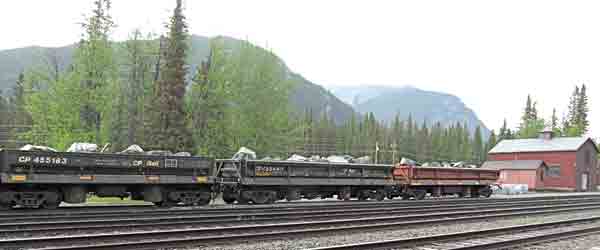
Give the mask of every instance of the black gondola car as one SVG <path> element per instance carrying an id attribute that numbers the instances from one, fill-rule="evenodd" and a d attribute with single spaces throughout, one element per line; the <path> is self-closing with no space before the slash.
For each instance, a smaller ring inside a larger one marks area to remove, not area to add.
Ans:
<path id="1" fill-rule="evenodd" d="M 329 198 L 335 195 L 340 199 L 346 200 L 354 197 L 360 200 L 373 199 L 382 200 L 389 194 L 394 193 L 395 183 L 393 176 L 393 165 L 387 165 L 308 162 L 282 161 L 233 160 L 217 160 L 218 167 L 217 178 L 221 185 L 224 201 L 228 203 L 238 202 L 242 204 L 250 202 L 257 204 L 271 203 L 277 200 L 285 199 L 289 200 L 321 198 Z"/>
<path id="2" fill-rule="evenodd" d="M 177 203 L 204 205 L 210 202 L 214 180 L 214 159 L 199 157 L 115 154 L 54 152 L 10 150 L 0 150 L 0 208 L 8 208 L 16 206 L 39 207 L 57 207 L 61 202 L 74 203 L 82 203 L 86 201 L 87 194 L 92 193 L 100 197 L 130 197 L 135 200 L 143 200 L 160 205 L 167 206 Z"/>

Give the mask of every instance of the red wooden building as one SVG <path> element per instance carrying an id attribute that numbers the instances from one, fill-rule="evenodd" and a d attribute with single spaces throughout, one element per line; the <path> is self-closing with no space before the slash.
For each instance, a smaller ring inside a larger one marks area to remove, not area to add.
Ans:
<path id="1" fill-rule="evenodd" d="M 541 178 L 543 179 L 537 186 L 544 187 L 539 189 L 573 191 L 594 191 L 599 182 L 598 177 L 599 171 L 597 165 L 598 148 L 590 138 L 580 137 L 565 137 L 555 138 L 550 130 L 540 133 L 540 137 L 536 139 L 503 140 L 488 153 L 488 160 L 493 161 L 542 160 L 545 164 Z"/>
<path id="2" fill-rule="evenodd" d="M 512 160 L 510 161 L 488 161 L 483 164 L 482 169 L 486 169 L 499 170 L 500 172 L 498 182 L 500 184 L 527 184 L 529 190 L 543 190 L 544 171 L 547 167 L 543 160 Z"/>

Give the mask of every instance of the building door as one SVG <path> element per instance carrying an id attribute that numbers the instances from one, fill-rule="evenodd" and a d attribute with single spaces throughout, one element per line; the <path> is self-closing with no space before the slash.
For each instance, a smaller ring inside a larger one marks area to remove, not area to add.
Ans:
<path id="1" fill-rule="evenodd" d="M 583 173 L 581 176 L 581 190 L 583 191 L 587 191 L 588 189 L 588 182 L 589 184 L 588 177 L 589 179 L 588 173 Z"/>

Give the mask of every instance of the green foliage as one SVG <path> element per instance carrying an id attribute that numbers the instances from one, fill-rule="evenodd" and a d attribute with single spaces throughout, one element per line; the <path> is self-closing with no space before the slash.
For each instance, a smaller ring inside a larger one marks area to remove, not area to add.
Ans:
<path id="1" fill-rule="evenodd" d="M 50 145 L 63 150 L 71 143 L 75 141 L 92 141 L 99 144 L 106 141 L 110 132 L 110 126 L 112 106 L 111 102 L 119 83 L 116 66 L 113 57 L 113 50 L 107 36 L 114 25 L 108 13 L 110 9 L 110 0 L 98 0 L 92 16 L 87 18 L 82 26 L 85 31 L 74 56 L 74 61 L 71 70 L 61 75 L 56 74 L 51 64 L 29 70 L 25 77 L 25 108 L 31 115 L 33 125 L 31 130 L 21 135 L 30 142 Z"/>
<path id="2" fill-rule="evenodd" d="M 506 119 L 504 119 L 503 125 L 500 130 L 498 138 L 498 142 L 499 142 L 505 139 L 514 139 L 514 134 L 510 128 L 508 128 Z"/>
<path id="3" fill-rule="evenodd" d="M 484 147 L 480 128 L 479 137 L 482 141 L 476 143 L 478 135 L 471 136 L 468 128 L 465 124 L 457 123 L 449 127 L 445 127 L 439 122 L 430 127 L 425 120 L 417 126 L 417 122 L 412 120 L 412 115 L 408 121 L 400 120 L 399 114 L 390 125 L 378 122 L 374 114 L 366 113 L 361 120 L 352 119 L 342 125 L 337 125 L 322 118 L 317 122 L 306 122 L 305 130 L 303 142 L 294 152 L 306 155 L 316 155 L 349 154 L 355 156 L 368 156 L 380 163 L 398 163 L 403 156 L 421 162 L 453 162 L 462 161 L 470 163 L 479 164 L 485 159 L 487 152 Z M 336 141 L 338 146 L 334 149 L 330 145 L 336 145 Z M 478 147 L 474 145 L 480 143 Z"/>
<path id="4" fill-rule="evenodd" d="M 191 91 L 188 97 L 188 108 L 194 129 L 194 139 L 200 153 L 216 155 L 223 157 L 233 152 L 243 145 L 264 153 L 282 153 L 277 151 L 285 149 L 292 141 L 286 140 L 292 133 L 292 123 L 296 123 L 289 117 L 288 100 L 293 83 L 286 79 L 286 70 L 275 55 L 261 50 L 248 42 L 243 42 L 231 48 L 226 45 L 222 39 L 217 38 L 211 41 L 211 53 L 207 62 L 202 63 L 194 79 Z M 326 116 L 319 124 L 325 126 L 329 121 Z"/>
<path id="5" fill-rule="evenodd" d="M 125 102 L 124 106 L 119 106 L 125 115 L 122 120 L 118 122 L 118 131 L 113 132 L 114 135 L 120 135 L 120 137 L 112 140 L 114 148 L 119 148 L 116 144 L 137 144 L 144 145 L 146 141 L 146 130 L 142 125 L 146 120 L 146 110 L 150 104 L 150 101 L 153 94 L 154 81 L 157 73 L 156 66 L 158 62 L 158 44 L 151 38 L 155 37 L 150 33 L 144 37 L 139 30 L 135 30 L 130 34 L 130 39 L 117 48 L 120 54 L 124 56 L 119 64 L 125 74 L 121 76 L 127 83 L 122 85 L 122 90 L 120 95 Z M 121 143 L 115 143 L 116 140 Z"/>
<path id="6" fill-rule="evenodd" d="M 150 116 L 148 125 L 151 136 L 146 146 L 153 149 L 164 149 L 174 151 L 192 151 L 193 147 L 192 135 L 188 127 L 185 106 L 186 78 L 186 66 L 185 61 L 188 48 L 187 40 L 188 36 L 187 31 L 187 26 L 185 22 L 185 17 L 182 12 L 182 4 L 181 0 L 177 0 L 177 5 L 175 9 L 169 25 L 169 32 L 164 44 L 161 48 L 161 56 L 164 60 L 160 65 L 160 72 L 159 79 L 156 83 L 154 90 L 150 112 Z"/>
<path id="7" fill-rule="evenodd" d="M 554 108 L 553 111 L 550 123 L 550 126 L 555 135 L 561 135 L 561 127 L 560 129 L 558 118 L 556 112 L 556 108 Z"/>
<path id="8" fill-rule="evenodd" d="M 477 126 L 476 130 L 475 131 L 473 143 L 473 153 L 475 158 L 477 162 L 481 162 L 485 160 L 486 158 L 487 151 L 485 151 L 485 147 L 484 145 L 480 126 Z"/>
<path id="9" fill-rule="evenodd" d="M 493 149 L 496 145 L 497 145 L 498 141 L 496 134 L 494 130 L 493 131 L 492 129 L 491 134 L 486 145 L 486 149 L 485 151 L 486 153 Z M 485 160 L 487 158 L 487 154 L 486 156 Z"/>
<path id="10" fill-rule="evenodd" d="M 545 124 L 543 119 L 538 118 L 538 114 L 536 106 L 537 106 L 537 102 L 532 102 L 531 96 L 528 95 L 524 112 L 519 129 L 517 133 L 518 138 L 522 139 L 531 138 L 536 138 L 540 131 L 544 130 Z"/>
<path id="11" fill-rule="evenodd" d="M 574 91 L 571 96 L 568 109 L 568 116 L 564 119 L 563 124 L 563 134 L 567 136 L 573 137 L 580 136 L 587 133 L 590 125 L 588 116 L 589 110 L 589 100 L 587 94 L 587 89 L 585 83 L 580 87 L 576 85 Z"/>

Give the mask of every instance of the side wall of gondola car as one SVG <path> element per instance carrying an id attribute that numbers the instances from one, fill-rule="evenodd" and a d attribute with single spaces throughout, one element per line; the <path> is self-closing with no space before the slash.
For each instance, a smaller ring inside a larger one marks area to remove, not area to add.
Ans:
<path id="1" fill-rule="evenodd" d="M 210 201 L 214 170 L 214 161 L 208 158 L 198 157 L 110 154 L 23 151 L 17 150 L 2 150 L 0 154 L 0 207 L 4 208 L 16 206 L 35 206 L 56 207 L 60 202 L 75 203 L 84 203 L 89 192 L 101 197 L 130 197 L 136 200 L 143 200 L 166 206 L 181 202 L 188 204 L 206 204 Z"/>
<path id="2" fill-rule="evenodd" d="M 398 195 L 405 199 L 412 197 L 418 199 L 422 199 L 428 194 L 435 197 L 446 195 L 457 195 L 460 197 L 470 196 L 471 197 L 481 197 L 479 196 L 489 197 L 492 193 L 492 185 L 496 184 L 499 177 L 499 172 L 495 170 L 464 168 L 444 168 L 424 167 L 402 166 L 396 166 L 394 170 L 394 178 L 400 183 L 399 186 L 401 191 Z"/>
<path id="3" fill-rule="evenodd" d="M 352 164 L 308 162 L 277 161 L 246 161 L 218 160 L 219 170 L 218 176 L 222 185 L 223 197 L 226 203 L 238 202 L 243 203 L 251 202 L 257 204 L 270 203 L 280 199 L 295 200 L 303 198 L 311 199 L 316 198 L 329 198 L 337 195 L 339 199 L 349 199 L 353 197 L 364 200 L 369 198 L 383 200 L 394 187 L 394 180 L 392 174 L 393 165 L 374 165 Z"/>

